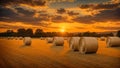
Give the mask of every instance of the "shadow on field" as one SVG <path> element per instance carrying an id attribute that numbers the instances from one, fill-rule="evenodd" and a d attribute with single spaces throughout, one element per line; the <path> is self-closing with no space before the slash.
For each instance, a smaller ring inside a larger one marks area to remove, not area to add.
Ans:
<path id="1" fill-rule="evenodd" d="M 50 47 L 52 51 L 60 53 L 62 51 L 63 51 L 64 46 L 55 46 L 53 45 Z"/>
<path id="2" fill-rule="evenodd" d="M 78 51 L 69 50 L 65 53 L 70 54 L 75 54 L 86 55 L 98 55 L 95 53 L 90 52 L 92 53 L 90 53 L 82 54 Z"/>
<path id="3" fill-rule="evenodd" d="M 32 47 L 30 46 L 23 45 L 21 46 L 19 47 L 21 48 Z"/>
<path id="4" fill-rule="evenodd" d="M 109 48 L 120 50 L 120 47 L 116 46 L 118 47 L 111 47 Z"/>

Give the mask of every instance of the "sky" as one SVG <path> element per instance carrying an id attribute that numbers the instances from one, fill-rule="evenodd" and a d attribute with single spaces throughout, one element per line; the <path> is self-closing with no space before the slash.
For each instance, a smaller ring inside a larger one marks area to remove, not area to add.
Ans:
<path id="1" fill-rule="evenodd" d="M 15 31 L 20 28 L 26 28 L 24 29 L 31 28 L 35 31 L 37 29 L 43 29 L 43 31 L 48 32 L 84 32 L 88 31 L 93 32 L 100 32 L 111 31 L 115 31 L 120 30 L 120 0 L 0 0 L 0 32 L 3 32 L 9 29 L 11 29 Z"/>

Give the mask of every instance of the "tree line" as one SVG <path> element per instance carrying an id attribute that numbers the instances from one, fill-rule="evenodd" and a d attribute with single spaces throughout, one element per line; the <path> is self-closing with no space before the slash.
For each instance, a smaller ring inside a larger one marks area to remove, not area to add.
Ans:
<path id="1" fill-rule="evenodd" d="M 29 37 L 27 36 L 32 37 L 48 37 L 61 36 L 67 37 L 78 36 L 80 37 L 85 36 L 90 37 L 88 36 L 99 37 L 104 36 L 105 37 L 110 36 L 114 36 L 113 33 L 100 33 L 92 32 L 88 32 L 80 33 L 82 32 L 73 33 L 63 32 L 65 33 L 57 32 L 45 32 L 41 29 L 36 29 L 34 33 L 33 30 L 29 28 L 30 29 L 28 29 L 21 28 L 16 31 L 18 32 L 14 32 L 13 30 L 8 30 L 5 32 L 0 33 L 0 37 Z M 117 37 L 118 35 L 120 38 L 120 29 L 117 33 Z"/>

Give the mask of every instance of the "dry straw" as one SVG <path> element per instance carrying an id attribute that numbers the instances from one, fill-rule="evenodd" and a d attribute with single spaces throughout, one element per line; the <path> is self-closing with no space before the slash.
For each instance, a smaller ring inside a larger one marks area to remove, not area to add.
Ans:
<path id="1" fill-rule="evenodd" d="M 24 45 L 31 45 L 32 41 L 31 42 L 31 37 L 24 37 L 23 41 L 24 43 Z"/>
<path id="2" fill-rule="evenodd" d="M 64 44 L 64 38 L 62 37 L 54 37 L 53 44 L 53 45 L 58 46 L 63 46 Z"/>
<path id="3" fill-rule="evenodd" d="M 120 38 L 118 37 L 108 37 L 106 43 L 107 43 L 107 47 L 109 47 L 120 46 Z"/>
<path id="4" fill-rule="evenodd" d="M 98 49 L 98 40 L 94 37 L 84 37 L 80 39 L 80 44 L 79 51 L 81 54 L 90 53 L 96 53 Z"/>

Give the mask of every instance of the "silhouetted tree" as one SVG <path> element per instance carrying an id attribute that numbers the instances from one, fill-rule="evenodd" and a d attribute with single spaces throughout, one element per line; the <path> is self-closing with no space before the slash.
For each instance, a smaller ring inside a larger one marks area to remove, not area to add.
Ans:
<path id="1" fill-rule="evenodd" d="M 90 32 L 85 32 L 84 34 L 83 32 L 83 36 L 90 36 Z"/>
<path id="2" fill-rule="evenodd" d="M 32 37 L 33 35 L 33 30 L 29 28 L 29 29 L 26 30 L 25 35 L 28 36 Z"/>
<path id="3" fill-rule="evenodd" d="M 17 30 L 17 35 L 20 36 L 24 37 L 26 34 L 26 30 L 23 28 Z"/>
<path id="4" fill-rule="evenodd" d="M 6 33 L 7 36 L 13 36 L 14 33 L 13 30 L 7 30 Z"/>
<path id="5" fill-rule="evenodd" d="M 108 34 L 106 35 L 108 36 L 114 36 L 112 32 Z"/>
<path id="6" fill-rule="evenodd" d="M 43 30 L 41 29 L 36 29 L 34 36 L 36 37 L 40 37 L 44 35 L 41 34 L 43 34 Z"/>
<path id="7" fill-rule="evenodd" d="M 98 34 L 96 32 L 92 32 L 91 35 L 91 36 L 96 37 L 98 37 Z"/>
<path id="8" fill-rule="evenodd" d="M 117 33 L 117 36 L 120 37 L 120 29 Z"/>

